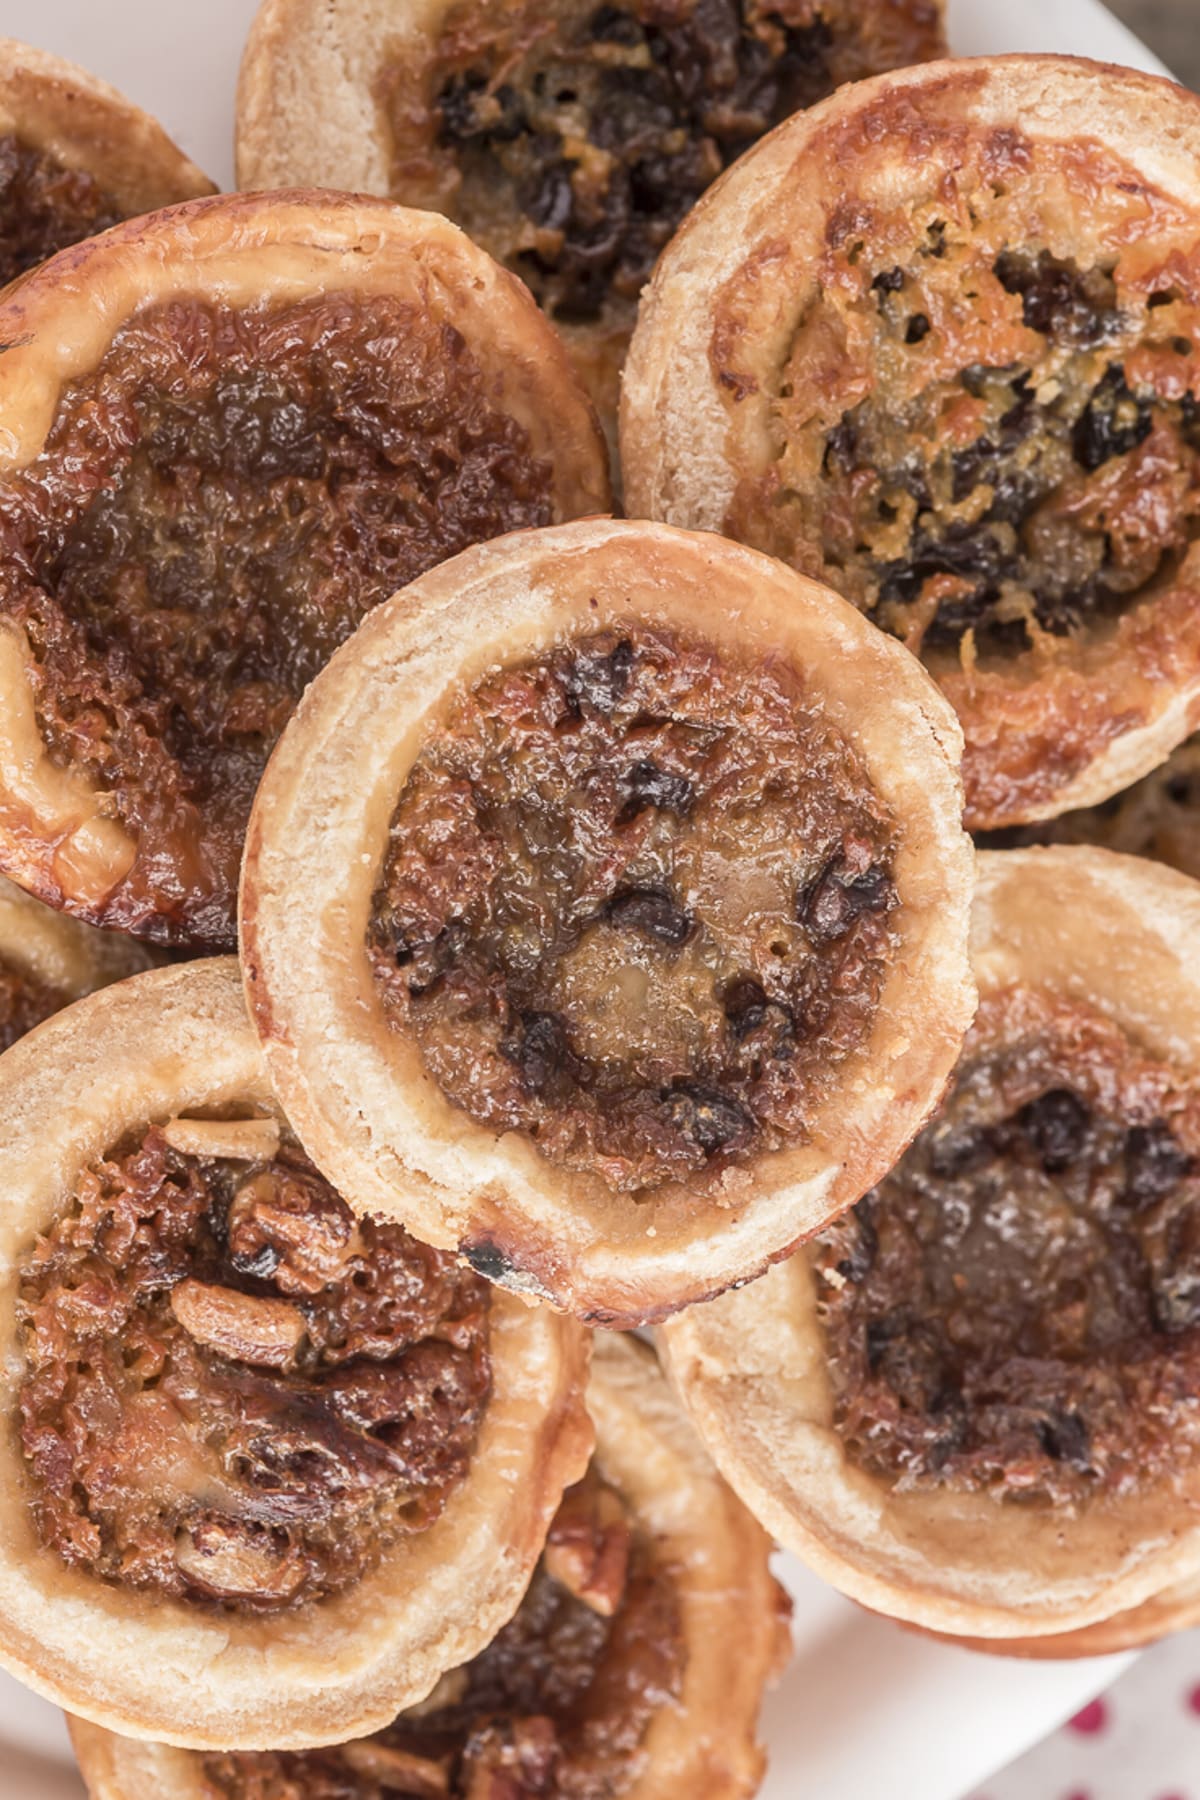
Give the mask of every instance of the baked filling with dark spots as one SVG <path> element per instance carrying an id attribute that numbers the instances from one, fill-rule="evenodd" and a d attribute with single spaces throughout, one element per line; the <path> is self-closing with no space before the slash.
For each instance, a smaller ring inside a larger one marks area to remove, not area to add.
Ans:
<path id="1" fill-rule="evenodd" d="M 204 1775 L 227 1800 L 560 1800 L 616 1800 L 642 1773 L 645 1734 L 659 1709 L 678 1703 L 686 1658 L 674 1575 L 651 1537 L 638 1528 L 617 1492 L 593 1471 L 564 1497 L 530 1588 L 514 1619 L 475 1661 L 445 1676 L 428 1700 L 398 1717 L 385 1731 L 352 1744 L 299 1753 L 233 1753 L 204 1756 Z"/>
<path id="2" fill-rule="evenodd" d="M 171 942 L 234 945 L 236 885 L 248 812 L 266 760 L 300 693 L 371 607 L 439 561 L 486 537 L 552 520 L 551 468 L 533 455 L 526 429 L 496 406 L 490 381 L 459 332 L 398 298 L 337 295 L 237 311 L 194 300 L 152 305 L 122 327 L 97 369 L 65 390 L 43 454 L 0 483 L 0 615 L 28 647 L 38 724 L 53 760 L 83 773 L 103 795 L 137 856 L 103 903 L 103 922 Z"/>
<path id="3" fill-rule="evenodd" d="M 759 494 L 738 499 L 731 522 L 738 533 L 820 574 L 940 671 L 997 667 L 1022 654 L 1051 669 L 1066 648 L 1103 639 L 1135 604 L 1172 586 L 1200 528 L 1200 298 L 1171 244 L 1182 228 L 1172 221 L 1155 247 L 1134 238 L 1158 198 L 1128 169 L 1096 149 L 1090 163 L 1072 146 L 1034 146 L 1010 130 L 961 151 L 962 167 L 904 214 L 847 199 L 831 208 L 819 285 L 785 356 L 774 405 L 782 452 Z M 1082 216 L 1081 249 L 1071 253 L 1042 221 L 1061 219 Z"/>
<path id="4" fill-rule="evenodd" d="M 19 1426 L 32 1516 L 42 1542 L 66 1563 L 104 1581 L 211 1608 L 271 1612 L 337 1594 L 366 1575 L 402 1536 L 429 1528 L 466 1475 L 490 1388 L 487 1284 L 393 1224 L 354 1218 L 338 1195 L 268 1121 L 181 1121 L 150 1128 L 82 1175 L 72 1204 L 22 1260 L 18 1304 L 25 1369 L 19 1395 Z"/>
<path id="5" fill-rule="evenodd" d="M 629 316 L 662 248 L 706 188 L 746 147 L 783 118 L 825 96 L 844 80 L 935 55 L 941 50 L 940 13 L 925 0 L 656 0 L 569 0 L 553 6 L 474 3 L 449 8 L 426 75 L 426 100 L 437 147 L 453 154 L 459 170 L 452 210 L 469 233 L 522 276 L 551 315 L 563 323 L 593 323 L 614 310 Z M 413 97 L 401 69 L 383 84 L 400 163 L 412 148 Z M 408 176 L 401 172 L 396 191 L 403 196 Z"/>
<path id="6" fill-rule="evenodd" d="M 119 223 L 127 215 L 88 172 L 68 169 L 50 153 L 32 147 L 12 132 L 0 135 L 0 288 L 60 250 Z"/>
<path id="7" fill-rule="evenodd" d="M 1168 760 L 1131 787 L 1092 807 L 1076 809 L 1044 824 L 976 834 L 982 848 L 1008 848 L 1055 844 L 1091 844 L 1126 853 L 1148 857 L 1200 879 L 1200 736 L 1193 736 L 1177 747 Z"/>
<path id="8" fill-rule="evenodd" d="M 1171 1473 L 1194 1451 L 1200 1412 L 1200 1093 L 1096 1010 L 1031 989 L 1015 988 L 985 999 L 948 1099 L 893 1172 L 813 1246 L 837 1430 L 855 1464 L 902 1490 L 942 1486 L 1029 1504 L 1074 1506 L 1098 1494 L 1120 1495 Z"/>
<path id="9" fill-rule="evenodd" d="M 6 958 L 0 957 L 0 1052 L 6 1050 L 33 1028 L 68 1004 L 68 996 Z"/>
<path id="10" fill-rule="evenodd" d="M 413 765 L 395 811 L 368 932 L 368 952 L 386 1012 L 449 1099 L 496 1132 L 523 1131 L 557 1165 L 596 1172 L 615 1190 L 634 1191 L 685 1178 L 697 1193 L 720 1194 L 750 1157 L 798 1143 L 845 1058 L 868 1039 L 893 948 L 895 826 L 854 750 L 798 675 L 778 660 L 743 661 L 676 633 L 637 625 L 577 639 L 522 665 L 497 669 L 452 697 Z"/>

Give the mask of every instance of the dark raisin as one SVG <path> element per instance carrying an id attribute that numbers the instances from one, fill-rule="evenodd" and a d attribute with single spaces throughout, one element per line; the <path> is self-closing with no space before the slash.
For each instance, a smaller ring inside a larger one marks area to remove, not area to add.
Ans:
<path id="1" fill-rule="evenodd" d="M 837 425 L 827 434 L 824 461 L 826 473 L 835 468 L 843 472 L 851 472 L 855 466 L 858 436 L 857 430 L 851 417 L 845 414 Z"/>
<path id="2" fill-rule="evenodd" d="M 1128 1132 L 1125 1143 L 1126 1178 L 1123 1196 L 1124 1202 L 1138 1210 L 1160 1202 L 1192 1173 L 1193 1159 L 1183 1150 L 1166 1120 L 1158 1119 L 1147 1125 L 1134 1126 Z"/>
<path id="3" fill-rule="evenodd" d="M 1149 404 L 1135 396 L 1126 384 L 1123 367 L 1113 364 L 1095 389 L 1074 427 L 1072 445 L 1075 458 L 1086 471 L 1093 472 L 1115 457 L 1127 454 L 1139 446 L 1149 435 L 1153 427 L 1153 414 Z"/>
<path id="4" fill-rule="evenodd" d="M 570 163 L 557 159 L 544 163 L 522 187 L 520 201 L 523 212 L 538 225 L 550 231 L 564 231 L 571 218 L 574 202 Z M 532 142 L 537 145 L 541 140 L 536 138 Z"/>
<path id="5" fill-rule="evenodd" d="M 623 802 L 618 822 L 627 822 L 648 806 L 682 816 L 689 811 L 695 799 L 695 790 L 691 781 L 685 776 L 662 769 L 651 761 L 645 760 L 637 762 L 621 779 Z"/>
<path id="6" fill-rule="evenodd" d="M 976 1128 L 961 1126 L 957 1128 L 942 1125 L 931 1128 L 924 1140 L 927 1146 L 930 1171 L 936 1177 L 945 1181 L 958 1176 L 994 1155 L 994 1148 L 986 1131 Z"/>
<path id="7" fill-rule="evenodd" d="M 1092 346 L 1113 335 L 1120 322 L 1113 279 L 1101 269 L 1080 270 L 1073 262 L 1063 261 L 1044 250 L 1035 260 L 1025 253 L 1003 252 L 994 265 L 995 274 L 1007 291 L 1022 298 L 1024 325 L 1044 336 L 1082 346 Z"/>
<path id="8" fill-rule="evenodd" d="M 273 1245 L 265 1243 L 251 1254 L 229 1251 L 229 1262 L 236 1272 L 246 1277 L 264 1280 L 272 1279 L 279 1267 L 283 1257 L 280 1250 Z"/>
<path id="9" fill-rule="evenodd" d="M 908 345 L 916 345 L 923 341 L 931 329 L 930 321 L 926 315 L 918 312 L 909 320 L 905 335 L 905 340 Z"/>
<path id="10" fill-rule="evenodd" d="M 606 4 L 598 8 L 588 21 L 587 30 L 589 36 L 596 41 L 617 43 L 632 47 L 640 43 L 644 36 L 643 27 L 635 16 L 614 5 Z"/>
<path id="11" fill-rule="evenodd" d="M 871 285 L 874 291 L 885 294 L 897 292 L 904 286 L 906 278 L 904 270 L 898 266 L 889 270 L 883 271 L 876 275 Z"/>
<path id="12" fill-rule="evenodd" d="M 438 97 L 442 136 L 449 141 L 462 141 L 478 134 L 480 129 L 477 117 L 478 102 L 486 90 L 486 80 L 479 72 L 472 71 L 452 76 L 446 83 Z"/>
<path id="13" fill-rule="evenodd" d="M 614 927 L 623 931 L 634 931 L 670 947 L 678 947 L 685 943 L 694 929 L 694 922 L 667 891 L 640 887 L 615 894 L 606 909 L 606 915 Z"/>
<path id="14" fill-rule="evenodd" d="M 946 1359 L 945 1348 L 937 1330 L 933 1325 L 914 1317 L 910 1309 L 902 1306 L 868 1323 L 866 1334 L 866 1350 L 869 1370 L 885 1381 L 902 1407 L 920 1417 L 930 1417 L 937 1403 L 955 1390 L 956 1384 Z"/>
<path id="15" fill-rule="evenodd" d="M 1091 1129 L 1091 1113 L 1082 1100 L 1069 1089 L 1052 1089 L 1029 1102 L 1017 1114 L 1017 1121 L 1035 1148 L 1047 1172 L 1059 1172 L 1068 1167 L 1083 1151 Z"/>
<path id="16" fill-rule="evenodd" d="M 481 1240 L 478 1244 L 461 1246 L 462 1254 L 475 1272 L 489 1281 L 502 1283 L 513 1271 L 513 1265 L 504 1251 L 491 1241 Z"/>
<path id="17" fill-rule="evenodd" d="M 864 914 L 886 912 L 894 905 L 895 891 L 890 873 L 878 863 L 861 874 L 850 876 L 842 854 L 838 852 L 826 863 L 817 876 L 800 891 L 796 905 L 797 919 L 815 944 L 831 942 L 844 935 Z"/>
<path id="18" fill-rule="evenodd" d="M 531 1096 L 553 1101 L 563 1099 L 586 1078 L 586 1066 L 573 1050 L 563 1021 L 557 1014 L 529 1012 L 520 1016 L 518 1029 L 504 1038 L 499 1045 L 501 1054 L 517 1068 L 522 1085 Z"/>
<path id="19" fill-rule="evenodd" d="M 632 644 L 627 640 L 622 640 L 607 654 L 591 652 L 579 653 L 573 658 L 563 683 L 569 701 L 577 708 L 584 703 L 605 716 L 612 714 L 627 690 L 634 660 Z"/>
<path id="20" fill-rule="evenodd" d="M 743 977 L 729 984 L 722 997 L 722 1003 L 735 1038 L 740 1041 L 759 1028 L 766 1016 L 769 1004 L 767 996 L 760 983 L 752 977 Z"/>
<path id="21" fill-rule="evenodd" d="M 1037 1436 L 1045 1453 L 1054 1460 L 1063 1462 L 1080 1471 L 1090 1470 L 1090 1436 L 1086 1422 L 1078 1412 L 1054 1410 L 1036 1425 Z"/>
<path id="22" fill-rule="evenodd" d="M 753 1118 L 738 1101 L 720 1088 L 696 1082 L 679 1082 L 669 1089 L 664 1097 L 665 1109 L 672 1124 L 695 1143 L 708 1157 L 735 1142 L 749 1138 L 755 1128 Z"/>
<path id="23" fill-rule="evenodd" d="M 873 1204 L 869 1196 L 855 1206 L 851 1215 L 854 1227 L 854 1241 L 846 1254 L 836 1264 L 838 1273 L 848 1282 L 861 1283 L 873 1269 L 878 1252 L 879 1240 L 873 1217 Z"/>

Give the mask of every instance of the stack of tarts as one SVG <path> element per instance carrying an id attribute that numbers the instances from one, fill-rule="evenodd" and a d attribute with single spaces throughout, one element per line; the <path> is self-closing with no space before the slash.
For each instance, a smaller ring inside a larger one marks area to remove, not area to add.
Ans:
<path id="1" fill-rule="evenodd" d="M 6 288 L 0 304 L 0 873 L 0 1342 L 0 1661 L 65 1707 L 94 1800 L 644 1800 L 674 1792 L 748 1800 L 761 1780 L 758 1707 L 788 1638 L 767 1555 L 777 1539 L 863 1605 L 917 1628 L 1016 1656 L 1075 1656 L 1139 1643 L 1200 1616 L 1200 898 L 1194 837 L 1200 398 L 1200 104 L 1167 83 L 1060 59 L 945 63 L 936 5 L 667 0 L 528 8 L 267 0 L 245 55 L 239 113 L 240 195 L 218 197 L 150 121 L 81 73 L 10 46 L 0 98 Z M 619 440 L 629 521 L 611 518 L 617 375 L 627 350 Z"/>

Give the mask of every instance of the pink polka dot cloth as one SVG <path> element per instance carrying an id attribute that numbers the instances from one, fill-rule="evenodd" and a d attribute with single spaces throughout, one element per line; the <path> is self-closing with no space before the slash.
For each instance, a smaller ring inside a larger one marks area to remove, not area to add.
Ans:
<path id="1" fill-rule="evenodd" d="M 987 1783 L 969 1800 L 1200 1800 L 1200 1630 L 1165 1641 L 1142 1655 L 1104 1696 L 1089 1703 L 1070 1722 Z"/>

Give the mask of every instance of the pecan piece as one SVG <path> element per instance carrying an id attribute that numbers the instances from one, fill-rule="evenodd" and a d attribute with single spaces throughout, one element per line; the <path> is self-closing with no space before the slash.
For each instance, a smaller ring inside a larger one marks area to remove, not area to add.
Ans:
<path id="1" fill-rule="evenodd" d="M 246 1179 L 237 1190 L 228 1214 L 227 1241 L 235 1269 L 275 1282 L 284 1292 L 311 1295 L 345 1276 L 348 1260 L 361 1250 L 361 1239 L 351 1211 L 314 1176 L 278 1165 Z"/>
<path id="2" fill-rule="evenodd" d="M 625 1590 L 631 1541 L 630 1527 L 619 1497 L 610 1488 L 587 1482 L 567 1492 L 551 1527 L 542 1559 L 546 1572 L 592 1611 L 608 1619 L 615 1615 Z"/>
<path id="3" fill-rule="evenodd" d="M 183 1117 L 174 1117 L 163 1126 L 162 1135 L 169 1146 L 180 1154 L 201 1158 L 253 1162 L 270 1162 L 278 1153 L 281 1135 L 278 1120 L 268 1117 L 224 1120 Z"/>
<path id="4" fill-rule="evenodd" d="M 341 1751 L 341 1759 L 353 1773 L 375 1783 L 385 1791 L 394 1791 L 417 1800 L 438 1800 L 449 1793 L 449 1757 L 433 1759 L 383 1744 L 372 1738 L 344 1744 Z"/>
<path id="5" fill-rule="evenodd" d="M 175 1543 L 176 1566 L 192 1586 L 214 1597 L 272 1601 L 286 1600 L 296 1593 L 305 1580 L 304 1558 L 291 1546 L 280 1549 L 269 1535 L 238 1525 L 235 1521 L 210 1518 L 198 1520 L 189 1530 L 180 1532 Z"/>
<path id="6" fill-rule="evenodd" d="M 291 1366 L 306 1332 L 306 1323 L 301 1313 L 287 1301 L 258 1297 L 188 1277 L 172 1290 L 170 1304 L 176 1319 L 194 1340 L 231 1360 L 280 1369 Z"/>

